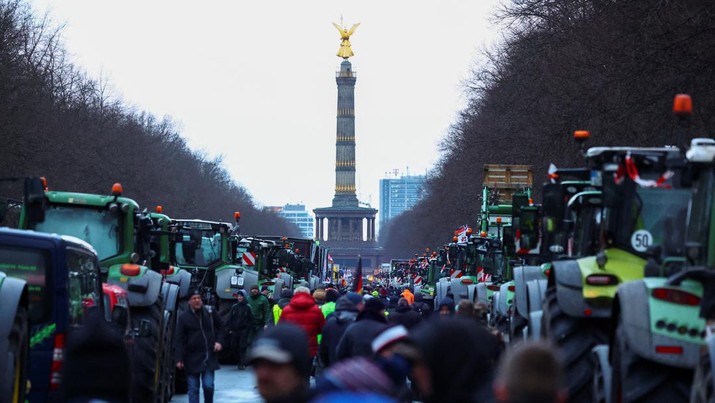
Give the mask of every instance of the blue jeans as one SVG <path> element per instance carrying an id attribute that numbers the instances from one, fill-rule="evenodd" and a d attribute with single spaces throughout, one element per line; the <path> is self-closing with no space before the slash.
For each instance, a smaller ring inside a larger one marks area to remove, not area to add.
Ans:
<path id="1" fill-rule="evenodd" d="M 204 395 L 204 403 L 213 403 L 214 385 L 214 371 L 207 370 L 197 374 L 187 374 L 188 392 L 188 397 L 189 403 L 199 403 L 199 394 L 200 382 L 203 387 Z"/>

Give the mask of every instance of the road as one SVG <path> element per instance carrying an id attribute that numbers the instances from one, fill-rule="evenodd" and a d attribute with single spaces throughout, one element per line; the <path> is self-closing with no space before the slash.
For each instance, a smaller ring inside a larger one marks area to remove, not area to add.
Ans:
<path id="1" fill-rule="evenodd" d="M 216 390 L 214 398 L 214 402 L 228 402 L 257 403 L 262 401 L 255 387 L 255 379 L 253 373 L 250 369 L 239 371 L 234 365 L 222 365 L 222 369 L 216 372 L 215 386 Z M 188 394 L 175 395 L 171 402 L 180 403 L 188 403 Z M 201 399 L 203 401 L 202 392 Z"/>

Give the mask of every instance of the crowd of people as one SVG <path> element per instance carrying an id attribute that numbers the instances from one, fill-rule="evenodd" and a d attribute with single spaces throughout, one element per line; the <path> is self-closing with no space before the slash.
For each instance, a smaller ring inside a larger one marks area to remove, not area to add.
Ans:
<path id="1" fill-rule="evenodd" d="M 271 322 L 275 325 L 261 332 L 248 354 L 248 362 L 255 371 L 258 392 L 268 402 L 328 402 L 332 401 L 391 402 L 560 402 L 566 399 L 561 367 L 555 351 L 550 346 L 539 343 L 525 343 L 506 352 L 498 333 L 487 325 L 486 308 L 463 298 L 456 303 L 451 295 L 443 298 L 434 310 L 418 291 L 415 295 L 407 286 L 400 293 L 386 288 L 367 289 L 362 293 L 318 288 L 312 293 L 306 287 L 299 287 L 292 291 L 283 289 Z"/>
<path id="2" fill-rule="evenodd" d="M 486 309 L 462 298 L 456 304 L 451 296 L 442 299 L 433 312 L 431 300 L 424 301 L 421 293 L 414 294 L 407 287 L 399 294 L 383 289 L 367 290 L 362 293 L 319 288 L 312 292 L 304 286 L 277 291 L 279 299 L 275 301 L 265 291 L 254 286 L 248 292 L 240 291 L 225 323 L 214 309 L 203 304 L 199 290 L 191 291 L 188 309 L 178 317 L 175 351 L 177 366 L 187 372 L 189 402 L 199 402 L 199 391 L 203 389 L 204 402 L 212 403 L 214 392 L 214 372 L 219 368 L 218 353 L 228 346 L 240 371 L 249 367 L 254 371 L 257 391 L 266 402 L 426 402 L 561 402 L 567 400 L 560 363 L 554 349 L 546 344 L 529 342 L 506 350 L 495 331 L 487 326 Z M 68 371 L 91 372 L 92 368 L 82 368 L 71 365 L 74 351 L 84 351 L 70 343 L 67 350 Z M 83 390 L 67 381 L 67 392 Z M 104 399 L 108 401 L 129 401 L 125 399 Z"/>

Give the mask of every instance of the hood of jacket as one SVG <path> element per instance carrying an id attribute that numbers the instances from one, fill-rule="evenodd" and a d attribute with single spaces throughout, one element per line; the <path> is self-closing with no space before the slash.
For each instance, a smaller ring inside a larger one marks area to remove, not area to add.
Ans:
<path id="1" fill-rule="evenodd" d="M 278 306 L 282 309 L 284 308 L 290 303 L 291 299 L 292 298 L 280 298 L 277 303 Z"/>
<path id="2" fill-rule="evenodd" d="M 342 296 L 344 297 L 341 297 L 337 300 L 335 310 L 338 311 L 352 311 L 357 312 L 358 310 L 356 305 L 347 298 L 348 297 Z"/>
<path id="3" fill-rule="evenodd" d="M 455 308 L 455 304 L 453 300 L 451 298 L 447 297 L 445 297 L 440 303 L 438 307 L 438 311 L 441 307 L 446 306 L 449 308 L 450 312 L 454 312 Z"/>
<path id="4" fill-rule="evenodd" d="M 311 295 L 306 293 L 296 293 L 290 301 L 289 305 L 298 310 L 306 310 L 311 307 L 316 305 L 315 301 Z"/>
<path id="5" fill-rule="evenodd" d="M 342 324 L 355 321 L 358 315 L 358 311 L 344 310 L 342 311 L 336 311 L 335 313 L 337 317 L 336 316 L 336 321 L 340 324 Z"/>

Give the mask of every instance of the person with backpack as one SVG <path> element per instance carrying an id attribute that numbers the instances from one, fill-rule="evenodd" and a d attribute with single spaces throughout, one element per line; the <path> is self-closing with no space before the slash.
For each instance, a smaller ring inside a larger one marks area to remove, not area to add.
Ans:
<path id="1" fill-rule="evenodd" d="M 237 360 L 237 365 L 239 370 L 244 370 L 246 367 L 245 363 L 246 359 L 246 352 L 248 345 L 249 334 L 253 325 L 253 315 L 246 299 L 246 295 L 244 290 L 239 290 L 237 297 L 237 303 L 232 306 L 230 313 L 229 325 L 230 343 L 230 347 Z"/>

